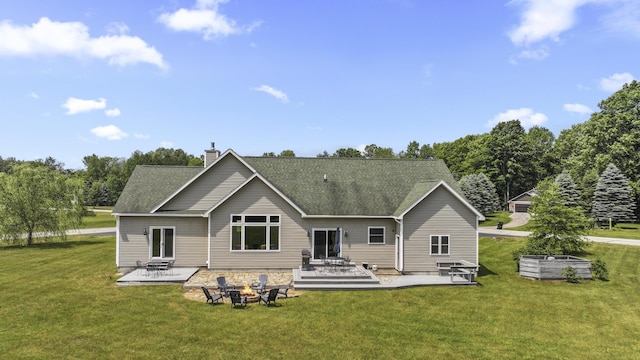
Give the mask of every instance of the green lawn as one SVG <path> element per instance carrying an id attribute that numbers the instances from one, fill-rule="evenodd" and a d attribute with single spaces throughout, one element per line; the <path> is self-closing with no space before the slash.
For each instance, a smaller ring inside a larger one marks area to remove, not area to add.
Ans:
<path id="1" fill-rule="evenodd" d="M 597 229 L 592 229 L 589 234 L 590 236 L 609 237 L 629 239 L 640 239 L 640 224 L 624 223 L 620 223 L 613 227 L 610 231 L 608 227 L 604 227 Z"/>
<path id="2" fill-rule="evenodd" d="M 82 222 L 81 229 L 97 228 L 114 227 L 116 226 L 116 221 L 114 216 L 109 212 L 94 212 L 95 216 L 87 216 L 83 217 Z"/>
<path id="3" fill-rule="evenodd" d="M 115 245 L 112 236 L 74 237 L 64 243 L 45 243 L 29 247 L 0 247 L 0 353 L 6 358 L 188 358 L 211 359 L 246 358 L 287 358 L 407 359 L 424 358 L 486 359 L 507 358 L 583 359 L 588 358 L 637 358 L 640 348 L 640 294 L 638 290 L 640 247 L 593 244 L 589 257 L 600 257 L 608 263 L 611 282 L 589 281 L 576 285 L 563 282 L 544 282 L 518 278 L 511 256 L 512 250 L 522 245 L 522 240 L 482 238 L 480 244 L 482 270 L 478 286 L 442 287 L 423 287 L 400 290 L 352 291 L 306 291 L 299 297 L 280 301 L 281 307 L 269 308 L 252 304 L 246 309 L 230 309 L 228 304 L 212 306 L 186 299 L 180 286 L 115 287 Z"/>
<path id="4" fill-rule="evenodd" d="M 485 216 L 486 220 L 481 222 L 480 222 L 479 226 L 486 227 L 494 227 L 496 226 L 498 222 L 502 222 L 504 224 L 508 224 L 511 220 L 510 216 L 509 218 L 510 213 L 507 211 L 499 211 Z"/>

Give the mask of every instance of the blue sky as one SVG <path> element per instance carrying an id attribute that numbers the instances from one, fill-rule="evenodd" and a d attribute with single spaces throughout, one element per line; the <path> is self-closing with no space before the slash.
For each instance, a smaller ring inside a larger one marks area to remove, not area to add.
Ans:
<path id="1" fill-rule="evenodd" d="M 52 1 L 21 0 L 0 2 L 0 156 L 28 160 L 53 156 L 70 168 L 83 168 L 82 158 L 87 155 L 127 157 L 135 150 L 146 152 L 162 147 L 178 148 L 199 156 L 213 140 L 221 151 L 230 148 L 245 156 L 292 149 L 299 156 L 310 156 L 344 147 L 360 148 L 371 143 L 401 151 L 414 139 L 421 144 L 451 141 L 466 135 L 486 133 L 498 122 L 519 118 L 525 127 L 543 125 L 558 135 L 560 131 L 588 119 L 599 103 L 640 74 L 640 3 L 635 0 L 424 1 L 420 0 L 264 0 Z"/>

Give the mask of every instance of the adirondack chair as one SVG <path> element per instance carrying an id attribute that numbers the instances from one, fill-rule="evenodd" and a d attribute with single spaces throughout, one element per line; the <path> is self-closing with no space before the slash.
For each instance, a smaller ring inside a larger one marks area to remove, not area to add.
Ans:
<path id="1" fill-rule="evenodd" d="M 264 302 L 266 307 L 268 306 L 272 303 L 277 306 L 276 301 L 276 299 L 278 295 L 279 289 L 277 288 L 273 288 L 266 294 L 260 295 L 259 298 L 258 302 Z"/>
<path id="2" fill-rule="evenodd" d="M 259 294 L 261 294 L 264 292 L 267 282 L 268 278 L 268 274 L 260 274 L 258 280 L 258 282 L 252 284 L 249 286 Z"/>
<path id="3" fill-rule="evenodd" d="M 281 297 L 287 298 L 289 289 L 293 287 L 293 280 L 291 280 L 289 284 L 278 287 L 278 295 Z"/>
<path id="4" fill-rule="evenodd" d="M 218 293 L 215 293 L 211 294 L 211 292 L 206 287 L 202 286 L 201 288 L 206 298 L 206 303 L 211 303 L 209 304 L 214 305 L 214 303 L 219 301 L 224 302 L 222 294 Z"/>
<path id="5" fill-rule="evenodd" d="M 229 290 L 228 292 L 231 302 L 231 307 L 233 308 L 237 306 L 246 307 L 246 301 L 247 297 L 245 296 L 241 296 L 239 290 Z"/>
<path id="6" fill-rule="evenodd" d="M 226 282 L 226 280 L 224 276 L 219 276 L 221 277 L 217 277 L 218 288 L 221 294 L 226 297 L 230 297 L 228 293 L 230 289 L 235 289 L 235 287 L 233 286 L 229 286 Z"/>

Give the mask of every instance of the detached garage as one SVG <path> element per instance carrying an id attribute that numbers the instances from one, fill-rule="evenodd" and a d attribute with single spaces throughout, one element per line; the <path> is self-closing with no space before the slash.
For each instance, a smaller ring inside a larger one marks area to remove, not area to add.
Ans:
<path id="1" fill-rule="evenodd" d="M 519 213 L 527 213 L 528 209 L 531 204 L 531 200 L 533 196 L 536 196 L 535 188 L 534 188 L 515 197 L 508 202 L 509 211 Z"/>

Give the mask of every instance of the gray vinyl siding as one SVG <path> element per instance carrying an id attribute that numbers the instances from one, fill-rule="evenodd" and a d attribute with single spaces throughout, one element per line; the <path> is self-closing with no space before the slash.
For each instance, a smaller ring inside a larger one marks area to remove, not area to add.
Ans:
<path id="1" fill-rule="evenodd" d="M 327 218 L 325 219 L 312 219 L 307 221 L 309 230 L 316 229 L 335 229 L 339 227 L 344 231 L 348 232 L 348 236 L 342 236 L 341 241 L 341 255 L 350 259 L 359 265 L 363 262 L 368 262 L 369 266 L 375 264 L 380 268 L 394 268 L 395 264 L 395 222 L 391 219 L 361 218 L 350 219 L 338 218 Z M 385 228 L 384 237 L 384 244 L 368 244 L 368 228 L 371 226 Z"/>
<path id="2" fill-rule="evenodd" d="M 439 187 L 407 214 L 404 218 L 404 271 L 419 273 L 438 273 L 436 261 L 446 261 L 465 260 L 475 263 L 477 259 L 477 246 L 476 215 L 447 190 L 443 187 Z M 450 255 L 430 255 L 430 235 L 450 235 Z"/>
<path id="3" fill-rule="evenodd" d="M 312 249 L 312 229 L 334 229 L 339 227 L 348 232 L 348 237 L 343 236 L 341 240 L 343 256 L 348 256 L 358 264 L 365 261 L 372 265 L 376 264 L 380 268 L 393 268 L 395 252 L 395 222 L 389 219 L 345 219 L 335 218 L 313 219 L 303 219 L 300 213 L 258 179 L 254 179 L 224 204 L 216 209 L 211 216 L 211 269 L 291 269 L 301 264 L 301 249 Z M 259 251 L 238 252 L 230 250 L 230 214 L 280 215 L 280 251 L 263 252 Z M 368 229 L 369 225 L 385 227 L 385 244 L 368 245 Z"/>
<path id="4" fill-rule="evenodd" d="M 212 167 L 162 207 L 161 210 L 207 210 L 209 209 L 250 177 L 252 173 L 241 163 L 233 156 L 228 156 L 221 159 L 219 163 Z"/>
<path id="5" fill-rule="evenodd" d="M 215 269 L 291 269 L 301 264 L 301 249 L 310 247 L 310 242 L 300 214 L 283 199 L 260 180 L 256 178 L 244 187 L 231 198 L 211 213 L 211 261 L 210 268 Z M 243 252 L 230 250 L 230 214 L 280 215 L 280 250 L 267 252 L 257 251 L 247 251 Z"/>
<path id="6" fill-rule="evenodd" d="M 120 258 L 119 267 L 124 268 L 135 266 L 137 259 L 145 262 L 149 260 L 149 237 L 142 234 L 145 228 L 162 226 L 175 227 L 175 266 L 206 266 L 207 254 L 207 218 L 153 217 L 132 217 L 120 216 Z"/>

